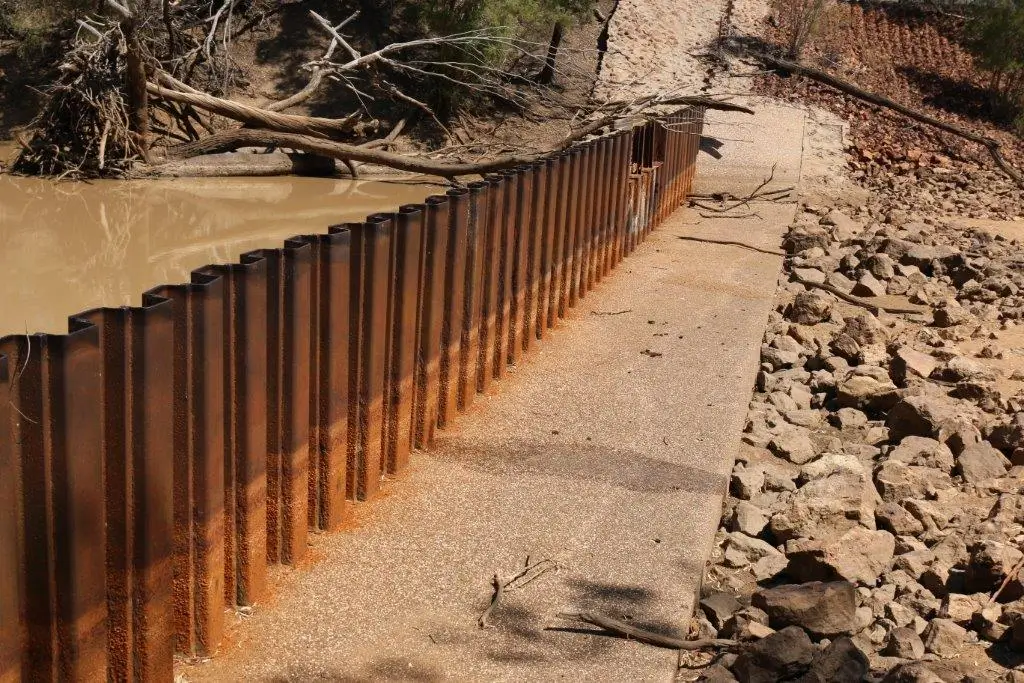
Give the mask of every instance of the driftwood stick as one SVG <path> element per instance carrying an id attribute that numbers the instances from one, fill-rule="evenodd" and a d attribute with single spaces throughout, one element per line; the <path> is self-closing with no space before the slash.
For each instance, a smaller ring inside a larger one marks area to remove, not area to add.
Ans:
<path id="1" fill-rule="evenodd" d="M 1001 152 L 1001 143 L 990 137 L 978 134 L 959 126 L 951 124 L 908 107 L 883 96 L 865 90 L 851 83 L 824 71 L 795 62 L 779 58 L 763 53 L 751 52 L 751 56 L 776 69 L 806 77 L 826 85 L 861 100 L 896 112 L 916 121 L 973 142 L 984 147 L 1000 169 L 1019 187 L 1024 188 L 1024 176 L 1007 161 Z"/>
<path id="2" fill-rule="evenodd" d="M 676 235 L 680 240 L 723 245 L 736 246 L 750 250 L 770 255 L 785 257 L 786 255 L 784 252 L 764 249 L 744 243 L 736 241 L 724 240 L 719 240 L 680 235 Z"/>
<path id="3" fill-rule="evenodd" d="M 806 286 L 821 289 L 829 292 L 841 299 L 849 303 L 877 312 L 882 311 L 890 313 L 917 314 L 925 313 L 928 309 L 921 307 L 915 307 L 913 308 L 883 305 L 849 294 L 833 286 L 826 283 L 818 283 L 807 280 L 793 274 L 793 280 Z"/>
<path id="4" fill-rule="evenodd" d="M 579 613 L 559 613 L 558 618 L 580 621 L 597 626 L 605 630 L 633 640 L 657 647 L 680 650 L 725 649 L 733 649 L 740 645 L 738 641 L 725 639 L 710 639 L 688 640 L 667 636 L 633 626 L 618 620 L 589 612 Z"/>

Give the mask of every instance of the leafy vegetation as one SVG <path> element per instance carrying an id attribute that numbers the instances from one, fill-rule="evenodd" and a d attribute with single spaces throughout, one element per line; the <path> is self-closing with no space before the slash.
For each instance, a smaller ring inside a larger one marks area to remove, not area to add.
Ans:
<path id="1" fill-rule="evenodd" d="M 990 87 L 998 103 L 1015 117 L 1018 132 L 1024 132 L 1024 35 L 1024 0 L 995 0 L 978 3 L 973 7 L 966 26 L 967 43 L 975 58 L 977 64 L 991 72 Z"/>

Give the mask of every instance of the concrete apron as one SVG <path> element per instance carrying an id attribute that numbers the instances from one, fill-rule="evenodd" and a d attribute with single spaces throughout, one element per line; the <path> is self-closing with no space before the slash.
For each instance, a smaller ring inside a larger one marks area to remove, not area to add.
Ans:
<path id="1" fill-rule="evenodd" d="M 435 450 L 415 456 L 409 477 L 390 486 L 383 498 L 358 510 L 360 523 L 350 531 L 311 538 L 316 559 L 309 567 L 278 572 L 273 604 L 258 607 L 235 627 L 223 652 L 209 662 L 179 667 L 187 680 L 329 679 L 334 680 L 673 680 L 677 653 L 595 633 L 594 629 L 556 617 L 559 612 L 593 611 L 661 632 L 685 635 L 705 561 L 710 551 L 752 387 L 765 321 L 773 303 L 781 258 L 748 250 L 679 240 L 681 234 L 740 241 L 776 250 L 794 214 L 794 205 L 754 205 L 762 219 L 700 219 L 696 211 L 680 209 L 582 303 L 549 341 L 536 345 L 522 365 L 439 439 Z M 776 187 L 799 179 L 803 115 L 796 109 L 772 108 L 747 118 L 710 112 L 706 134 L 751 141 L 723 143 L 721 162 L 702 155 L 699 191 L 753 189 L 777 160 Z M 528 560 L 554 559 L 562 568 L 503 596 L 484 630 L 476 622 L 490 600 L 493 574 L 509 580 Z"/>

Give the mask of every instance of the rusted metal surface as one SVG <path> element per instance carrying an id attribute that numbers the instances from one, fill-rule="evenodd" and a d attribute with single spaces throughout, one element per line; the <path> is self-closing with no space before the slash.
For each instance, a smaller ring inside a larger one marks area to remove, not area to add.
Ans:
<path id="1" fill-rule="evenodd" d="M 536 163 L 495 175 L 419 204 L 286 241 L 282 247 L 244 254 L 239 263 L 199 268 L 187 284 L 161 286 L 144 294 L 142 307 L 94 310 L 71 317 L 67 335 L 21 335 L 0 339 L 0 682 L 55 679 L 170 680 L 174 653 L 209 655 L 222 643 L 225 609 L 266 599 L 268 564 L 298 564 L 306 555 L 309 529 L 329 531 L 343 526 L 353 505 L 376 495 L 384 479 L 405 471 L 412 449 L 429 447 L 437 428 L 448 426 L 516 362 L 681 203 L 691 186 L 704 112 L 691 110 L 592 140 Z"/>

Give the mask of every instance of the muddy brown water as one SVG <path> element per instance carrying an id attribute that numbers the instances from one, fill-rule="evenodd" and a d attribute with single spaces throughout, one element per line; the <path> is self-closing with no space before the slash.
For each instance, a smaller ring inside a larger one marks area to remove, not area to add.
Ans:
<path id="1" fill-rule="evenodd" d="M 370 213 L 396 210 L 401 204 L 418 203 L 430 194 L 444 193 L 441 186 L 414 180 L 355 181 L 312 178 L 183 179 L 150 181 L 56 182 L 0 174 L 0 336 L 33 332 L 66 333 L 68 316 L 87 309 L 102 306 L 139 305 L 142 292 L 160 284 L 185 282 L 193 269 L 209 264 L 234 262 L 245 251 L 280 246 L 283 240 L 294 235 L 325 232 L 329 225 L 364 219 Z"/>

